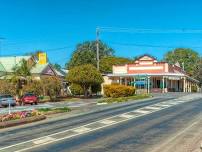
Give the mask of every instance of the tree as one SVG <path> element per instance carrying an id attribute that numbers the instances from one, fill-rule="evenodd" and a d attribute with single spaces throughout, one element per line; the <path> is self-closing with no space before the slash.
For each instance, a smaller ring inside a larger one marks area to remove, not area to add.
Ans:
<path id="1" fill-rule="evenodd" d="M 48 95 L 49 96 L 51 101 L 55 101 L 58 95 L 60 94 L 62 86 L 62 82 L 58 79 L 60 78 L 55 77 L 45 76 L 44 75 L 41 79 L 43 86 L 44 93 Z"/>
<path id="2" fill-rule="evenodd" d="M 172 51 L 167 52 L 164 57 L 164 60 L 168 62 L 169 63 L 174 64 L 178 62 L 181 66 L 182 68 L 184 63 L 184 68 L 187 73 L 192 76 L 194 75 L 194 72 L 198 64 L 200 59 L 199 54 L 191 49 L 185 48 L 178 48 Z"/>
<path id="3" fill-rule="evenodd" d="M 75 67 L 69 70 L 69 71 L 66 78 L 68 82 L 73 83 L 80 85 L 83 88 L 84 92 L 84 97 L 87 97 L 88 95 L 88 91 L 91 86 L 96 85 L 102 85 L 100 84 L 104 81 L 102 76 L 98 70 L 92 65 L 88 64 L 84 65 L 83 65 Z"/>
<path id="4" fill-rule="evenodd" d="M 31 69 L 32 67 L 28 65 L 28 61 L 27 61 L 24 59 L 22 59 L 18 65 L 14 66 L 12 70 L 13 70 L 11 81 L 11 82 L 15 84 L 16 94 L 18 95 L 22 95 L 22 91 L 20 94 L 20 92 L 22 88 L 22 82 L 24 82 L 30 80 L 27 78 L 31 76 Z M 22 77 L 24 78 L 22 81 Z"/>
<path id="5" fill-rule="evenodd" d="M 52 65 L 56 70 L 61 70 L 61 65 L 60 65 L 56 63 Z"/>
<path id="6" fill-rule="evenodd" d="M 26 78 L 29 76 L 31 76 L 31 67 L 29 67 L 28 62 L 24 59 L 22 59 L 19 64 L 20 65 L 15 65 L 17 66 L 13 67 L 14 75 L 16 76 L 20 76 Z"/>
<path id="7" fill-rule="evenodd" d="M 95 66 L 96 66 L 97 61 L 96 56 L 96 41 L 87 41 L 81 44 L 78 44 L 75 51 L 74 51 L 70 60 L 66 65 L 67 69 L 70 69 L 76 66 L 77 66 L 85 64 L 91 64 Z M 112 56 L 114 55 L 114 50 L 101 41 L 99 41 L 99 56 L 101 60 L 103 57 Z"/>
<path id="8" fill-rule="evenodd" d="M 100 60 L 100 72 L 105 73 L 111 73 L 112 71 L 112 66 L 115 65 L 121 65 L 126 64 L 134 62 L 133 61 L 127 58 L 120 57 L 110 56 L 109 57 L 105 57 Z"/>
<path id="9" fill-rule="evenodd" d="M 199 63 L 195 69 L 194 72 L 194 79 L 195 77 L 198 81 L 199 79 L 200 85 L 201 87 L 202 83 L 202 58 L 200 58 Z"/>

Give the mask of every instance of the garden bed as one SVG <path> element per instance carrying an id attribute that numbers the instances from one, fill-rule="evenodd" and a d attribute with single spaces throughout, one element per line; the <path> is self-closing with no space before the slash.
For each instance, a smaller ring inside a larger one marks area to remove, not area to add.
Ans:
<path id="1" fill-rule="evenodd" d="M 6 121 L 0 122 L 0 129 L 3 128 L 10 127 L 14 126 L 21 125 L 34 122 L 46 119 L 46 116 L 44 115 L 37 115 L 39 116 L 28 117 L 20 119 Z"/>
<path id="2" fill-rule="evenodd" d="M 71 111 L 71 109 L 67 107 L 63 107 L 61 108 L 43 108 L 31 111 L 26 111 L 16 112 L 9 114 L 0 115 L 0 129 L 3 128 L 10 127 L 14 126 L 21 125 L 38 121 L 46 119 L 46 115 L 56 114 L 59 113 L 63 113 Z"/>

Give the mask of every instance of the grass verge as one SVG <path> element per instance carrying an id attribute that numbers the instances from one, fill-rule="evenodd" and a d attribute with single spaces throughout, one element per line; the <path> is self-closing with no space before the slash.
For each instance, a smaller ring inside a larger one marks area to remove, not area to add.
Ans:
<path id="1" fill-rule="evenodd" d="M 111 98 L 106 98 L 102 100 L 98 101 L 98 103 L 114 103 L 125 102 L 133 100 L 143 99 L 153 97 L 151 95 L 145 94 L 140 94 L 142 95 L 138 95 L 126 97 Z"/>
<path id="2" fill-rule="evenodd" d="M 37 109 L 37 111 L 45 115 L 53 114 L 60 113 L 70 112 L 72 110 L 70 108 L 66 107 L 62 107 L 60 108 L 43 108 Z"/>

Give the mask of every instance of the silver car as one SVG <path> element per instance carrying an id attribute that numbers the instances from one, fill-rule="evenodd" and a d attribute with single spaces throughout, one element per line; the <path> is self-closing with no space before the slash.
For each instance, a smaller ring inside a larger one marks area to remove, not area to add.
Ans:
<path id="1" fill-rule="evenodd" d="M 0 95 L 0 107 L 8 107 L 10 103 L 10 106 L 16 106 L 16 101 L 13 96 L 9 95 Z"/>

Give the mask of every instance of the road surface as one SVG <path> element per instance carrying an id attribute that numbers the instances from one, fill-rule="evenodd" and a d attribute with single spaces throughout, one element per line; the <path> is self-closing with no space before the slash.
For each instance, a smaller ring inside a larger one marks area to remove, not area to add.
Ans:
<path id="1" fill-rule="evenodd" d="M 161 97 L 141 102 L 112 107 L 88 114 L 79 116 L 72 118 L 63 119 L 29 127 L 24 127 L 0 131 L 0 152 L 7 151 L 12 152 L 12 151 L 55 152 L 111 152 L 170 152 L 168 151 L 183 152 L 189 151 L 198 152 L 200 144 L 202 140 L 202 128 L 202 98 L 201 94 L 193 94 L 180 97 L 170 96 L 165 98 Z"/>

